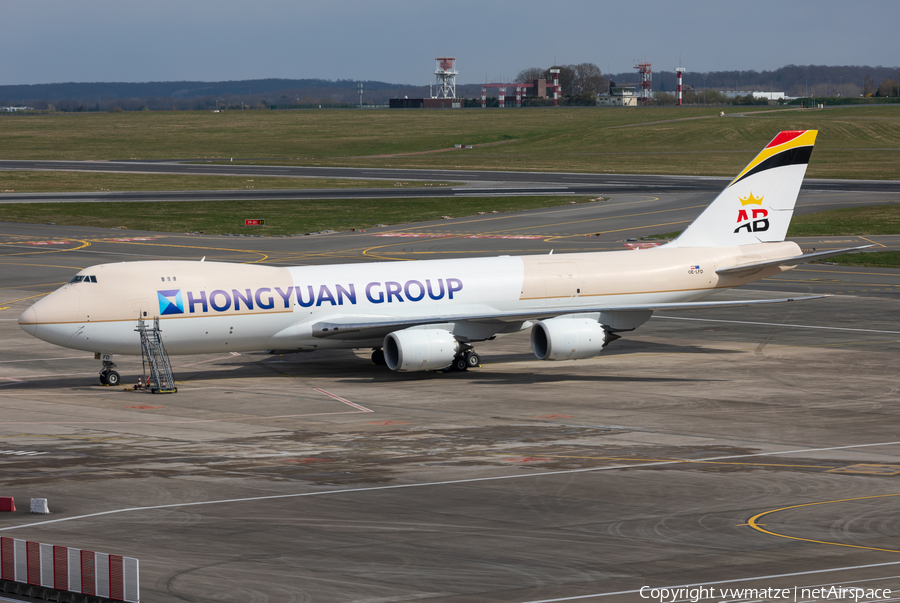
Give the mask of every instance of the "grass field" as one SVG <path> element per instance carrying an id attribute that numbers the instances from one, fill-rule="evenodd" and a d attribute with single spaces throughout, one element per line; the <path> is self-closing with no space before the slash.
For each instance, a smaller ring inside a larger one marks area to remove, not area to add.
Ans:
<path id="1" fill-rule="evenodd" d="M 864 207 L 835 209 L 793 217 L 788 232 L 788 237 L 859 235 L 884 235 L 900 233 L 900 205 L 880 205 Z"/>
<path id="2" fill-rule="evenodd" d="M 70 225 L 169 232 L 203 232 L 209 234 L 257 234 L 266 236 L 299 234 L 329 230 L 344 231 L 369 228 L 378 224 L 393 225 L 439 219 L 443 216 L 458 217 L 493 212 L 501 212 L 549 207 L 589 201 L 593 199 L 568 196 L 551 197 L 526 196 L 480 198 L 472 197 L 407 199 L 290 200 L 180 202 L 0 204 L 0 221 L 31 223 L 51 222 Z M 265 227 L 244 228 L 244 219 L 266 219 Z"/>
<path id="3" fill-rule="evenodd" d="M 223 112 L 145 112 L 139 113 L 0 116 L 4 139 L 0 152 L 1 159 L 177 159 L 255 161 L 271 164 L 524 170 L 733 176 L 780 130 L 819 129 L 819 138 L 807 176 L 814 178 L 900 179 L 900 105 L 812 110 L 752 108 L 725 108 L 730 116 L 716 117 L 721 108 L 552 108 L 439 111 L 393 110 L 368 111 L 334 110 Z M 454 144 L 477 145 L 472 149 L 453 150 Z"/>
<path id="4" fill-rule="evenodd" d="M 384 188 L 414 186 L 443 186 L 447 183 L 423 182 L 397 182 L 381 180 L 351 180 L 296 178 L 211 176 L 142 174 L 52 171 L 0 171 L 0 198 L 4 192 L 30 193 L 45 192 L 142 191 L 189 190 L 301 189 L 356 188 Z"/>
<path id="5" fill-rule="evenodd" d="M 825 262 L 849 266 L 887 268 L 900 268 L 900 251 L 884 251 L 882 252 L 869 252 L 839 255 L 825 260 Z"/>
<path id="6" fill-rule="evenodd" d="M 327 110 L 319 111 L 177 112 L 0 116 L 3 137 L 0 159 L 175 159 L 294 165 L 520 170 L 734 176 L 780 130 L 817 129 L 820 133 L 806 176 L 812 178 L 900 179 L 900 106 L 841 107 L 822 111 L 756 107 L 723 109 L 730 115 L 718 117 L 719 108 L 554 108 L 440 111 L 409 110 L 379 111 Z M 167 231 L 246 232 L 241 226 L 245 217 L 266 218 L 269 226 L 254 232 L 273 235 L 356 228 L 474 214 L 481 211 L 507 211 L 564 204 L 572 197 L 523 197 L 486 199 L 351 201 L 270 201 L 177 203 L 85 204 L 0 205 L 0 220 L 110 226 Z M 218 178 L 212 177 L 0 172 L 0 190 L 37 191 L 196 189 L 373 186 L 377 183 L 274 179 Z M 900 233 L 900 220 L 895 209 L 882 207 L 844 210 L 795 217 L 788 236 Z M 455 144 L 474 145 L 473 149 L 454 149 Z"/>

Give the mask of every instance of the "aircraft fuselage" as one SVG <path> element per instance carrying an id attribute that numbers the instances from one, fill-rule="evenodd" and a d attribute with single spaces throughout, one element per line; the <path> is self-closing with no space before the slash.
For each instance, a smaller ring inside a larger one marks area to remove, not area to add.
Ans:
<path id="1" fill-rule="evenodd" d="M 502 333 L 530 327 L 530 321 L 486 317 L 564 307 L 575 313 L 591 308 L 695 301 L 721 288 L 727 288 L 776 274 L 787 268 L 770 267 L 742 277 L 716 275 L 716 268 L 761 259 L 794 255 L 800 251 L 794 243 L 784 242 L 725 248 L 657 248 L 609 252 L 290 267 L 187 261 L 131 262 L 99 265 L 80 271 L 81 282 L 71 282 L 44 298 L 23 314 L 20 323 L 26 331 L 48 342 L 75 349 L 110 354 L 141 354 L 140 340 L 135 330 L 138 319 L 160 318 L 163 338 L 169 354 L 189 354 L 231 351 L 380 347 L 384 335 L 391 330 L 341 333 L 340 321 L 348 316 L 375 323 L 428 317 L 429 321 L 452 323 L 448 329 L 461 341 L 481 341 Z"/>

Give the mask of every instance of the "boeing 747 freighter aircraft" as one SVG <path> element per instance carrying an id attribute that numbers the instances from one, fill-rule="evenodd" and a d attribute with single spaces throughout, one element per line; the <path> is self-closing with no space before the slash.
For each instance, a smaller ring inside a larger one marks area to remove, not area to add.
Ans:
<path id="1" fill-rule="evenodd" d="M 480 364 L 472 344 L 503 334 L 531 328 L 532 351 L 543 361 L 593 358 L 610 341 L 648 321 L 654 310 L 768 303 L 791 299 L 735 302 L 697 301 L 715 292 L 769 277 L 808 261 L 846 252 L 852 249 L 803 254 L 797 244 L 784 240 L 816 137 L 817 131 L 785 131 L 777 135 L 676 240 L 656 248 L 609 252 L 293 267 L 288 268 L 198 261 L 126 262 L 93 266 L 78 273 L 70 282 L 24 311 L 18 322 L 27 333 L 60 346 L 98 353 L 103 360 L 100 383 L 119 384 L 111 354 L 141 355 L 137 319 L 160 319 L 164 344 L 170 354 L 193 354 L 232 351 L 347 348 L 374 348 L 373 361 L 396 371 L 461 370 Z"/>

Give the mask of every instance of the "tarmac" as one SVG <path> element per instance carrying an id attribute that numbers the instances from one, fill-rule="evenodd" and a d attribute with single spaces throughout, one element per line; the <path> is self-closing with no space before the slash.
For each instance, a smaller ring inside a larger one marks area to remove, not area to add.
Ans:
<path id="1" fill-rule="evenodd" d="M 20 512 L 0 515 L 0 535 L 140 558 L 142 601 L 434 601 L 438 602 L 643 601 L 666 598 L 650 588 L 695 585 L 716 589 L 790 589 L 792 601 L 826 600 L 798 589 L 833 585 L 900 591 L 900 439 L 897 428 L 900 354 L 900 270 L 809 265 L 725 294 L 736 299 L 827 293 L 833 296 L 812 301 L 707 311 L 663 312 L 592 359 L 561 363 L 536 361 L 525 332 L 477 345 L 484 365 L 463 373 L 394 373 L 371 364 L 368 350 L 285 354 L 254 353 L 172 357 L 179 393 L 163 396 L 98 385 L 99 360 L 31 338 L 15 322 L 21 310 L 90 264 L 141 259 L 195 259 L 287 265 L 621 249 L 628 239 L 681 229 L 715 194 L 679 192 L 654 195 L 616 194 L 604 202 L 342 233 L 280 238 L 233 237 L 0 223 L 0 496 L 15 496 Z M 812 191 L 801 194 L 797 213 L 850 205 L 895 202 L 896 193 L 866 195 Z M 900 236 L 804 238 L 801 248 L 822 250 L 869 244 L 897 250 Z M 126 387 L 142 372 L 140 358 L 115 357 Z M 31 497 L 48 498 L 51 515 L 33 515 L 21 510 Z M 708 600 L 760 600 L 759 592 L 716 592 Z M 691 600 L 685 591 L 666 600 Z"/>

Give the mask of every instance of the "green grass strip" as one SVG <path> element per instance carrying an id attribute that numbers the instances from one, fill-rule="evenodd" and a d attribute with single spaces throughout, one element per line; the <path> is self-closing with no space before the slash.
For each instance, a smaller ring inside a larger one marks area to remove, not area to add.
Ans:
<path id="1" fill-rule="evenodd" d="M 19 204 L 0 204 L 0 221 L 32 223 L 50 222 L 67 225 L 167 232 L 202 232 L 208 234 L 258 234 L 266 236 L 300 234 L 328 230 L 345 231 L 371 228 L 378 224 L 393 225 L 438 220 L 445 216 L 454 218 L 484 213 L 485 221 L 476 221 L 471 224 L 472 233 L 491 230 L 491 223 L 486 220 L 492 212 L 505 212 L 552 207 L 596 200 L 585 197 L 561 196 L 522 196 L 518 197 L 477 197 L 386 199 L 207 201 L 197 202 L 132 202 Z M 265 219 L 265 227 L 244 227 L 244 219 Z"/>

